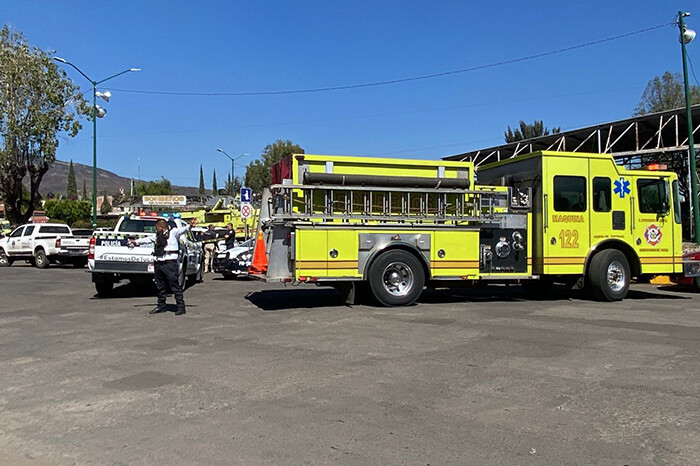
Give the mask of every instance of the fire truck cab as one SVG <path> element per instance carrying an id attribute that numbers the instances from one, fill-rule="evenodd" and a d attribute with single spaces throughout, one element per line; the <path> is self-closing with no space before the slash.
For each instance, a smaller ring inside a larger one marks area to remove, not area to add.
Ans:
<path id="1" fill-rule="evenodd" d="M 632 277 L 683 273 L 678 177 L 673 172 L 629 170 L 616 164 L 610 155 L 540 151 L 480 167 L 477 174 L 471 162 L 387 159 L 299 154 L 283 162 L 285 177 L 264 194 L 259 229 L 263 238 L 255 248 L 264 248 L 265 268 L 255 267 L 250 276 L 268 281 L 328 284 L 346 293 L 349 301 L 368 290 L 383 306 L 407 305 L 418 299 L 425 285 L 493 280 L 519 282 L 530 292 L 543 292 L 555 281 L 587 286 L 595 298 L 611 301 L 625 298 Z"/>
<path id="2" fill-rule="evenodd" d="M 516 188 L 526 186 L 533 190 L 532 219 L 532 274 L 540 277 L 541 283 L 548 283 L 559 277 L 573 278 L 580 277 L 597 298 L 608 300 L 622 299 L 626 294 L 630 278 L 660 274 L 683 273 L 680 202 L 677 175 L 672 172 L 647 170 L 628 170 L 616 164 L 611 156 L 604 154 L 589 154 L 542 151 L 485 166 L 478 171 L 479 181 L 485 184 L 505 185 Z"/>

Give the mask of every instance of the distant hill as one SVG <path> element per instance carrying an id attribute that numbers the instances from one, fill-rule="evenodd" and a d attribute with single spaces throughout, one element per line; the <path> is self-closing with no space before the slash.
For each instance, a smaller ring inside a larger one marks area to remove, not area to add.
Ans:
<path id="1" fill-rule="evenodd" d="M 50 192 L 57 195 L 61 194 L 65 195 L 67 190 L 67 181 L 69 169 L 69 162 L 56 160 L 52 166 L 43 178 L 40 187 L 40 192 L 43 196 Z M 112 172 L 98 168 L 97 173 L 97 178 L 98 194 L 101 196 L 105 189 L 111 195 L 115 195 L 119 193 L 122 188 L 127 196 L 129 194 L 131 179 L 120 176 Z M 92 189 L 92 167 L 74 162 L 73 164 L 78 192 L 81 195 L 83 187 L 83 179 L 87 187 L 89 195 Z M 179 194 L 191 196 L 198 196 L 198 188 L 194 187 L 185 187 L 173 185 L 174 194 Z"/>

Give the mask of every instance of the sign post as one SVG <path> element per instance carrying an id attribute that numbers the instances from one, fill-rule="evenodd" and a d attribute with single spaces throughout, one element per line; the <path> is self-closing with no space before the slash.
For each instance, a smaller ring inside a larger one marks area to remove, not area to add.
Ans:
<path id="1" fill-rule="evenodd" d="M 251 203 L 241 203 L 240 212 L 241 217 L 245 222 L 245 240 L 248 241 L 248 234 L 249 230 L 248 225 L 248 219 L 253 215 L 253 209 Z"/>

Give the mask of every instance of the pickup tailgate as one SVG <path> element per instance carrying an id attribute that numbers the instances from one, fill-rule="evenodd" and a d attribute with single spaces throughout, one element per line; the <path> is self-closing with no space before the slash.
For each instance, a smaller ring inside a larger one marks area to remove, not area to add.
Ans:
<path id="1" fill-rule="evenodd" d="M 150 236 L 146 234 L 133 234 L 129 235 L 117 234 L 96 234 L 95 239 L 94 262 L 92 266 L 91 272 L 142 274 L 149 274 L 154 272 L 153 261 L 153 246 L 149 244 L 141 246 L 129 247 L 128 242 L 128 238 Z"/>
<path id="2" fill-rule="evenodd" d="M 63 255 L 74 256 L 87 256 L 89 248 L 89 238 L 73 237 L 61 237 L 60 242 L 59 254 Z"/>

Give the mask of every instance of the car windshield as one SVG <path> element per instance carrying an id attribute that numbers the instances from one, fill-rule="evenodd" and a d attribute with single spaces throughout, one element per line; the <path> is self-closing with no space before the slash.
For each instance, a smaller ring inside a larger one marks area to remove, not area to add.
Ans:
<path id="1" fill-rule="evenodd" d="M 118 231 L 122 232 L 141 233 L 155 233 L 156 231 L 155 226 L 157 219 L 151 218 L 125 218 L 119 226 Z M 173 221 L 168 221 L 169 228 L 175 228 L 176 226 Z"/>

